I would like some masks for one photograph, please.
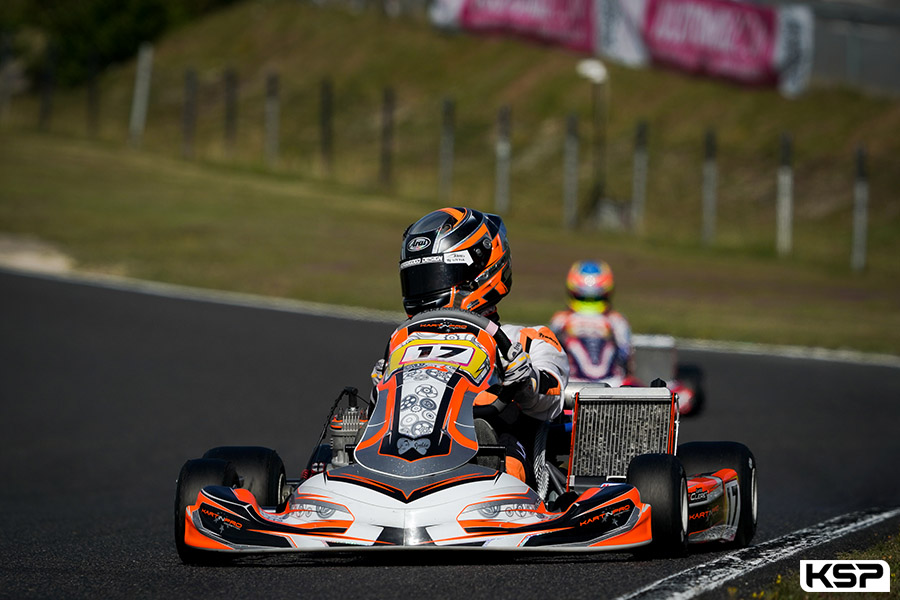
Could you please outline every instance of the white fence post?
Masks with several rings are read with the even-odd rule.
[[[511,110],[509,106],[503,106],[498,113],[498,133],[495,150],[496,159],[495,204],[495,209],[498,214],[506,214],[510,207],[509,188],[511,153],[510,131],[511,127]]]
[[[634,152],[631,211],[631,223],[633,231],[643,234],[648,171],[648,152],[647,148],[648,128],[647,122],[643,120],[638,123],[635,138],[635,148]]]
[[[705,145],[705,158],[703,168],[702,201],[703,224],[702,239],[705,245],[713,244],[716,233],[716,209],[717,177],[716,154],[716,138],[714,130],[710,129],[706,132]]]
[[[856,177],[854,189],[853,234],[851,264],[853,271],[860,272],[864,270],[866,266],[868,209],[869,192],[866,168],[865,164],[866,160],[865,149],[861,147],[857,149],[856,160]]]
[[[563,224],[566,229],[574,229],[577,224],[578,172],[578,162],[579,144],[577,115],[569,114],[566,121],[566,133],[564,143]]]
[[[268,164],[273,167],[277,162],[279,154],[279,127],[280,115],[279,92],[279,78],[278,74],[272,73],[267,76],[266,85],[265,116],[265,153]]]
[[[153,46],[149,43],[145,42],[140,45],[138,54],[133,97],[129,126],[129,141],[132,147],[136,148],[140,147],[145,127],[148,105],[153,62]]]
[[[792,251],[793,190],[792,147],[791,137],[787,134],[783,134],[781,140],[781,160],[777,175],[776,235],[776,247],[778,255],[783,257],[789,255]]]

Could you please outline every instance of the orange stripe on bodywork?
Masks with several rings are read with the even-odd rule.
[[[187,545],[195,548],[221,550],[232,550],[229,546],[211,539],[199,532],[193,524],[192,520],[188,511],[186,509],[185,518],[185,532],[184,541]]]
[[[670,395],[671,399],[668,436],[667,453],[670,454],[675,454],[675,426],[677,415],[678,405],[675,393],[670,391]]]
[[[737,478],[737,474],[735,470],[730,468],[723,468],[713,473],[713,476],[718,477],[722,479],[723,483],[738,479]]]
[[[646,505],[646,509],[642,511],[638,521],[633,528],[626,532],[608,539],[592,544],[591,547],[617,546],[624,545],[638,545],[652,540],[651,519],[652,506]],[[637,509],[640,510],[640,504]]]
[[[204,503],[210,506],[221,510],[226,513],[240,517],[238,514],[229,508],[217,502],[216,500],[202,494],[202,491],[198,493],[198,500],[190,508],[194,510],[198,509]]]
[[[237,498],[242,501],[246,502],[251,503],[254,508],[259,508],[257,499],[255,497],[249,490],[242,488],[237,488],[233,490],[233,491]]]

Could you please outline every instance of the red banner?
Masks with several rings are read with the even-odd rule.
[[[695,73],[711,75],[756,84],[773,84],[779,81],[773,58],[777,36],[777,8],[737,3],[731,0],[649,0],[643,31],[643,37],[652,61]]]
[[[435,25],[480,32],[511,33],[566,47],[587,54],[596,54],[625,65],[636,67],[659,64],[698,74],[718,77],[749,84],[776,85],[787,96],[799,95],[806,87],[812,70],[814,17],[811,9],[804,5],[765,6],[730,0],[432,0],[431,17]]]
[[[593,0],[464,0],[439,3],[440,16],[435,18],[436,10],[432,11],[434,21],[470,30],[484,32],[502,32],[511,33],[548,43],[564,46],[577,51],[590,54],[594,52],[594,17]]]

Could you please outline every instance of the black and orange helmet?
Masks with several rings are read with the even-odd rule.
[[[443,208],[426,215],[406,229],[399,266],[404,307],[409,316],[431,309],[451,307],[486,314],[509,292],[512,282],[509,246],[504,225],[501,217],[466,208]]]

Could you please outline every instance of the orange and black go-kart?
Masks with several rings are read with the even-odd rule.
[[[448,308],[421,313],[396,328],[388,347],[385,374],[372,407],[349,387],[339,395],[302,477],[287,480],[282,460],[274,450],[258,447],[218,447],[184,464],[176,484],[174,522],[176,549],[184,563],[217,563],[247,553],[375,550],[400,547],[582,551],[624,551],[655,556],[682,556],[693,543],[748,544],[756,531],[756,463],[748,447],[734,442],[696,442],[677,446],[679,416],[674,395],[659,380],[653,388],[613,388],[596,384],[577,384],[566,389],[571,416],[543,425],[535,439],[534,481],[529,485],[504,471],[503,449],[484,415],[508,407],[500,390],[496,356],[509,352],[510,342],[494,322],[473,313]]]

